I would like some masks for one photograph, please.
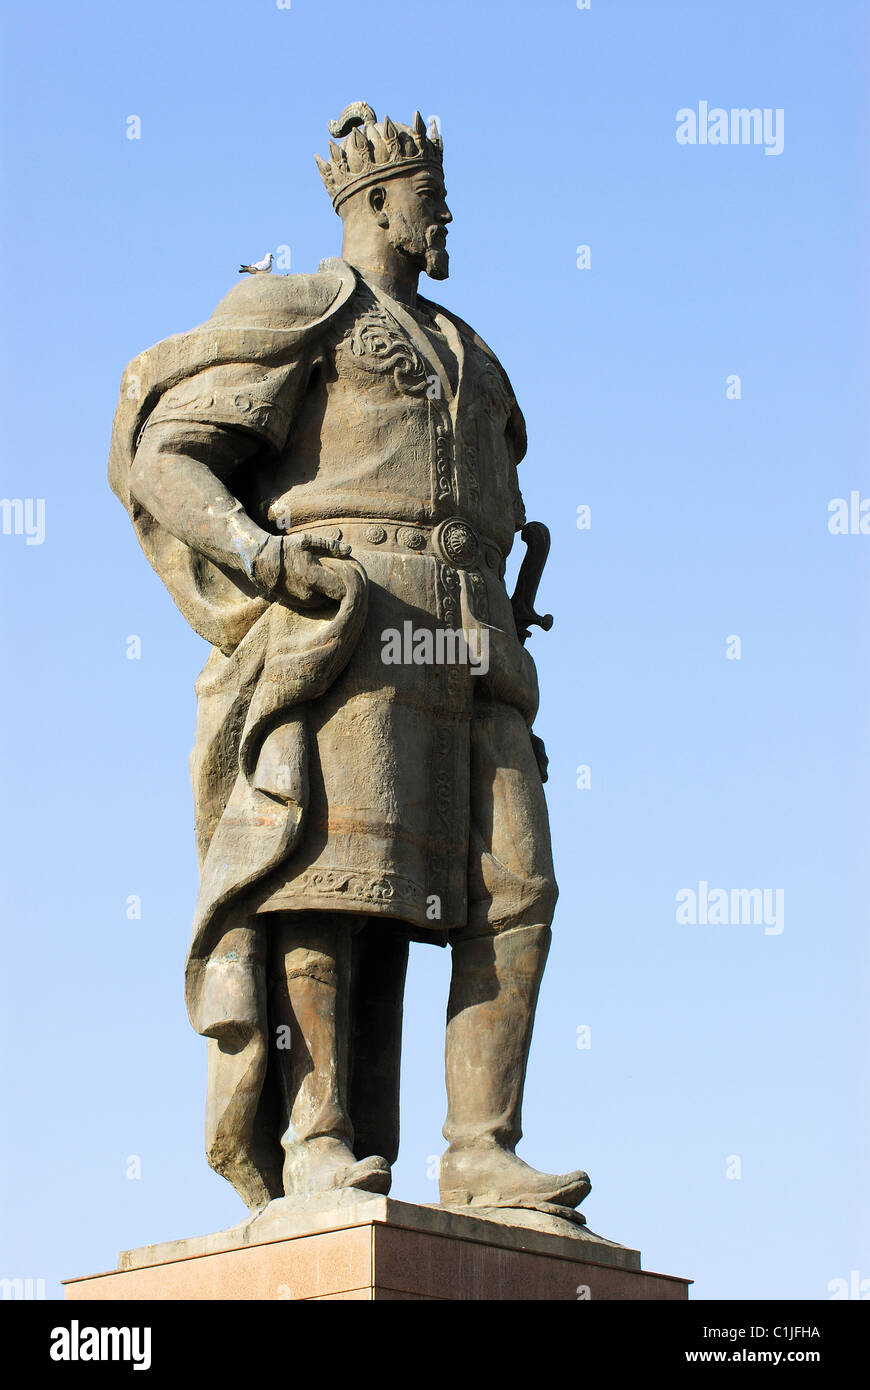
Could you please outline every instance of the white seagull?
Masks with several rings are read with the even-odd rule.
[[[267,273],[271,272],[273,257],[271,252],[267,252],[263,259],[254,263],[241,265],[239,269],[239,273],[247,273],[252,274]]]

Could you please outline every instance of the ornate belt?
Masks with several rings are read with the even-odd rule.
[[[501,574],[505,558],[495,543],[479,536],[475,528],[462,517],[452,517],[433,526],[402,523],[386,519],[372,519],[334,518],[282,528],[285,535],[307,532],[325,534],[329,539],[342,540],[354,547],[429,554],[460,569],[472,569],[484,566]]]

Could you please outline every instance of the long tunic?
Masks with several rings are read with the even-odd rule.
[[[320,532],[347,541],[369,578],[369,612],[365,632],[343,674],[312,709],[312,771],[305,843],[263,886],[259,909],[318,907],[395,916],[429,932],[464,924],[466,913],[469,810],[469,724],[475,698],[507,697],[531,719],[537,701],[533,666],[519,641],[503,580],[505,560],[522,515],[516,480],[515,446],[506,433],[512,407],[509,386],[489,355],[446,315],[432,309],[445,340],[438,358],[432,338],[393,300],[363,283],[322,344],[297,403],[287,441],[276,462],[269,461],[241,485],[246,509],[265,527]],[[383,633],[408,631],[438,630],[487,631],[491,664],[485,675],[467,663],[385,664]],[[445,345],[455,362],[456,390],[452,389]]]

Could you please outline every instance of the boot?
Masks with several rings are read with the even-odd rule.
[[[557,1208],[574,1209],[590,1191],[590,1181],[582,1170],[562,1175],[542,1174],[519,1159],[514,1151],[521,1136],[521,1105],[536,1002],[550,941],[549,926],[516,927],[494,935],[461,940],[453,946],[453,968],[448,1010],[446,1057],[448,1113],[443,1133],[450,1146],[441,1160],[440,1183],[441,1201],[444,1206]]]
[[[279,1048],[277,1055],[289,1123],[281,1141],[284,1150],[283,1181],[285,1196],[306,1196],[349,1187],[386,1195],[391,1185],[391,1168],[384,1158],[374,1155],[358,1162],[354,1153],[354,1135],[348,1112],[349,975],[352,922],[330,919],[321,914],[286,914],[276,932],[273,965],[273,1027],[289,1026],[290,1050]]]

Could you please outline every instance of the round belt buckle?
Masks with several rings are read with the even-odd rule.
[[[473,568],[478,562],[480,551],[480,543],[476,532],[470,524],[460,518],[452,518],[439,524],[432,536],[433,548],[440,557],[459,568]]]

